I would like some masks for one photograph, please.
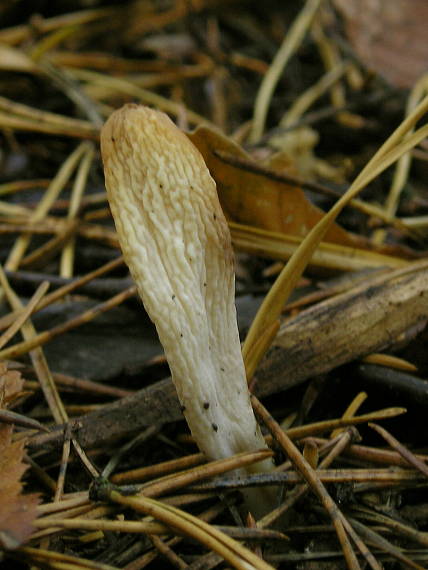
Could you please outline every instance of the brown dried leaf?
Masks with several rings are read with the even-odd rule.
[[[242,159],[253,160],[244,150],[231,140],[210,128],[203,126],[188,135],[203,156],[212,176],[216,182],[222,208],[229,219],[235,222],[253,226],[275,232],[280,232],[300,237],[306,236],[308,232],[323,216],[324,212],[310,202],[300,188],[272,179],[265,175],[252,172],[225,162],[218,157],[218,152]],[[334,223],[326,235],[325,241],[353,247],[365,247],[365,242],[358,237],[344,230]],[[280,164],[274,161],[270,165],[272,169],[295,175],[293,163],[286,165],[282,154]]]
[[[356,53],[367,66],[385,77],[389,82],[398,87],[412,87],[417,79],[424,73],[428,71],[428,36],[427,32],[428,10],[428,2],[424,0],[334,0],[334,4],[344,18],[346,33]]]
[[[27,540],[33,530],[32,523],[36,516],[36,509],[38,502],[38,496],[34,494],[26,495],[21,494],[22,488],[21,478],[27,467],[23,461],[25,441],[12,443],[12,436],[13,426],[5,424],[0,424],[0,547],[7,549],[14,549]],[[5,363],[0,363],[0,392],[3,396],[3,400],[11,401],[17,393],[21,391],[23,382],[18,371],[8,371]]]
[[[6,362],[0,362],[0,408],[3,408],[13,400],[22,390],[24,382],[19,371],[13,370],[8,370]]]

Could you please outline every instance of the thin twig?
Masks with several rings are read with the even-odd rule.
[[[341,512],[317,476],[316,472],[303,457],[296,446],[278,424],[253,394],[251,398],[255,412],[262,420],[271,432],[274,438],[284,451],[299,472],[305,479],[312,490],[317,496],[329,514],[331,518],[344,553],[345,558],[350,569],[359,569],[360,565],[356,556],[353,550],[347,534],[349,534],[349,525]],[[375,570],[381,570],[380,566],[366,548],[362,548],[361,543],[357,545],[371,567]]]

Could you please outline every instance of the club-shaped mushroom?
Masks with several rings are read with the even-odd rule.
[[[218,199],[215,184],[198,150],[165,114],[143,106],[129,104],[114,112],[101,131],[101,146],[108,197],[122,251],[146,310],[155,325],[166,355],[184,415],[199,447],[209,459],[221,459],[241,452],[266,448],[265,442],[255,418],[250,402],[240,344],[234,300],[234,258],[229,229]],[[273,469],[269,458],[249,468],[250,472],[264,472]],[[261,502],[266,502],[259,490]]]

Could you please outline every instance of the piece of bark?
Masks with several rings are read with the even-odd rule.
[[[373,352],[378,352],[394,345],[404,333],[423,326],[428,318],[428,271],[426,267],[410,274],[404,269],[370,279],[363,285],[318,304],[302,312],[294,318],[283,323],[269,352],[256,373],[259,380],[258,388],[261,395],[271,394],[299,383],[312,376],[327,372],[336,367]],[[428,265],[426,261],[412,266]]]
[[[258,369],[255,393],[259,396],[265,396],[285,390],[304,381],[312,376],[327,372],[338,366],[373,352],[377,352],[393,345],[409,331],[415,331],[428,321],[428,263],[424,261],[368,280],[365,284],[305,310],[294,318],[284,321],[271,348]],[[89,448],[99,446],[139,431],[149,425],[180,420],[182,415],[172,382],[166,379],[75,420],[73,431],[82,447]],[[47,451],[60,445],[62,440],[63,426],[58,426],[49,434],[38,435],[29,440],[29,448],[33,450],[42,449]]]

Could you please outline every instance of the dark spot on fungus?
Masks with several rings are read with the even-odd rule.
[[[176,296],[174,293],[172,296],[172,300],[174,300]]]
[[[216,220],[217,218],[216,214],[214,212],[213,217],[213,219]]]
[[[212,425],[212,429],[216,432],[218,431],[218,427],[217,424],[213,423],[210,425]]]
[[[209,408],[210,404],[209,402],[204,402],[203,404],[203,408],[206,410]]]
[[[159,185],[160,190],[161,189],[163,189],[163,185],[161,182]]]
[[[111,137],[111,141],[114,143],[115,142],[115,138],[113,137]]]
[[[183,412],[187,409],[186,408],[184,405],[180,405],[180,411]]]
[[[226,370],[222,367],[220,367],[220,370],[223,372]]]
[[[207,285],[206,281],[205,283],[204,281],[203,286],[206,287]]]
[[[183,333],[180,333],[180,337],[183,338]]]

